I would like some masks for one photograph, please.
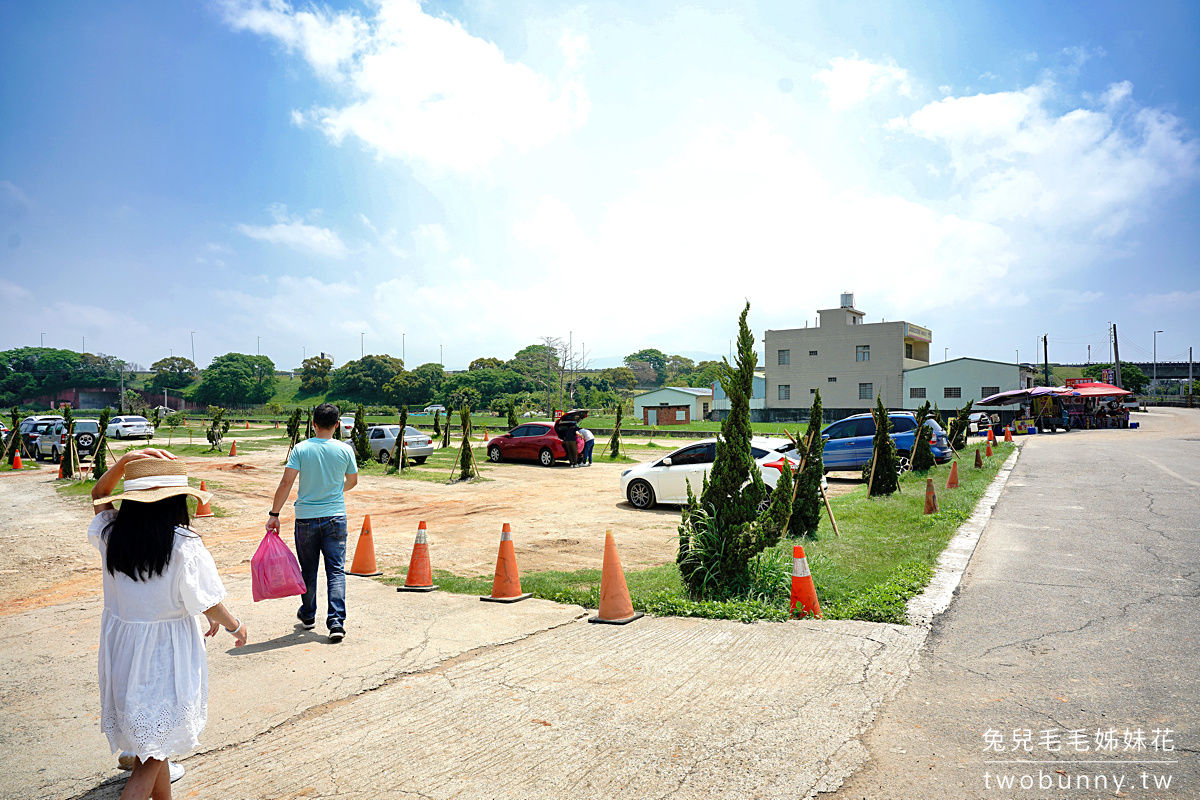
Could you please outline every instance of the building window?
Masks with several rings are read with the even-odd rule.
[[[781,366],[790,365],[790,349],[780,349],[777,353],[777,363]]]
[[[860,345],[856,347],[856,362],[866,362],[870,360],[870,345]]]
[[[905,343],[905,357],[911,359],[913,358],[913,345],[910,343]]]
[[[836,383],[837,381],[837,377],[827,377],[827,382],[830,383]]]
[[[981,399],[996,394],[1000,393],[1000,388],[997,386],[985,386],[981,388],[981,393],[980,395]]]
[[[859,399],[871,399],[873,396],[873,383],[859,383]]]
[[[816,390],[817,392],[816,388],[810,388],[810,394],[814,394],[815,396]]]
[[[782,401],[790,400],[790,385],[784,384],[780,384],[778,387],[778,399]]]
[[[910,387],[910,399],[926,399],[926,388],[922,387],[920,388]]]
[[[702,403],[702,413],[705,417],[708,415],[710,408],[708,401],[707,402]]]
[[[817,350],[811,350],[807,353],[810,357],[819,355]]]
[[[687,417],[687,413],[685,409],[676,409],[676,421],[681,422],[686,421]]]
[[[944,399],[952,399],[961,398],[961,387],[944,387]]]

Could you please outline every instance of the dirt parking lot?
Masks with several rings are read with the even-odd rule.
[[[418,522],[427,522],[433,567],[465,575],[484,575],[492,573],[502,524],[511,523],[520,570],[600,568],[605,530],[613,530],[626,569],[657,565],[674,560],[679,508],[667,506],[641,512],[631,507],[619,493],[620,474],[629,464],[603,464],[577,469],[508,462],[497,465],[483,464],[488,481],[445,484],[366,474],[346,497],[351,530],[349,562],[365,515],[371,516],[378,567],[386,573],[406,568]],[[0,476],[0,601],[1,616],[101,592],[98,556],[83,535],[92,514],[87,499],[64,497],[54,490],[55,470],[47,463],[39,470]],[[206,480],[225,516],[194,520],[223,574],[248,573],[250,560],[261,539],[271,497],[281,475],[286,448],[276,447],[231,457],[188,457],[189,474]],[[849,474],[843,479],[830,475],[831,495],[849,491],[858,483]],[[630,455],[642,461],[660,458],[670,451],[631,448]],[[285,532],[290,531],[290,502],[283,514]]]

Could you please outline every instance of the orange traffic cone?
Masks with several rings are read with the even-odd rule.
[[[974,467],[977,469],[981,469],[983,466],[981,455],[978,447],[975,452],[975,462]]]
[[[236,456],[236,440],[234,440],[231,445],[230,451],[229,452],[229,456]]]
[[[482,601],[506,603],[516,602],[531,597],[532,593],[522,593],[509,523],[503,523],[502,532],[491,595],[480,597]]]
[[[193,514],[193,518],[204,517],[210,517],[214,516],[209,502],[200,500],[198,499],[197,507],[195,513]],[[205,480],[201,480],[200,490],[203,492],[207,492]]]
[[[14,454],[14,457],[12,467],[15,470],[23,470],[23,465],[21,457],[19,450]]]
[[[992,442],[989,441],[986,446],[986,450],[985,455],[989,458],[993,456]]]
[[[989,426],[987,434],[987,443],[995,443],[995,436],[993,428]]]
[[[588,619],[590,623],[614,624],[620,625],[626,624],[644,616],[643,612],[634,611],[613,536],[610,531],[606,531],[599,608],[596,616]]]
[[[1012,442],[1013,438],[1012,431],[1010,427],[1006,426],[1004,430],[1004,442]]]
[[[279,428],[279,422],[277,421],[275,421],[274,428],[277,429]]]
[[[425,521],[420,521],[410,561],[405,584],[397,587],[397,591],[421,592],[428,592],[438,589],[437,585],[432,584],[431,568],[428,550],[426,526]]]
[[[957,461],[953,461],[949,477],[945,488],[948,489],[959,488],[959,482],[957,466]]]
[[[249,424],[248,419],[245,423],[245,429],[249,429]]]
[[[939,512],[939,507],[938,502],[934,488],[932,479],[928,477],[926,489],[924,512],[925,515],[935,514]]]
[[[61,463],[61,461],[59,465],[57,479],[61,480],[64,476],[63,475],[63,468]]]
[[[803,547],[798,545],[793,547],[793,570],[792,575],[790,608],[792,613],[799,613],[800,616],[811,616],[821,618],[821,612],[814,585]],[[797,612],[797,605],[801,610]]]
[[[366,514],[349,574],[364,577],[370,577],[383,574],[376,569],[376,562],[374,549],[370,516]]]

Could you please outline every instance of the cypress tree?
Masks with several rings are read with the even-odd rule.
[[[866,467],[869,490],[869,496],[889,495],[897,491],[899,485],[895,444],[890,435],[891,425],[887,410],[883,405],[881,396],[877,396],[877,403],[873,413],[876,429],[873,445],[872,461]]]
[[[309,407],[307,414],[307,419],[305,429],[305,439],[315,438],[315,429],[312,418],[313,408]]]
[[[5,442],[4,457],[10,468],[13,466],[16,456],[21,444],[21,438],[19,430],[19,409],[15,406],[11,408],[10,417],[10,422],[8,439]]]
[[[98,424],[99,430],[98,438],[92,458],[92,479],[98,479],[107,469],[107,429],[111,415],[110,409],[106,407],[101,410]],[[16,410],[14,407],[14,420]]]
[[[515,402],[510,402],[508,407],[507,418],[507,425],[510,430],[518,426],[519,422],[516,413],[515,406]]]
[[[357,405],[351,439],[355,452],[356,462],[360,466],[369,462],[372,455],[368,440],[367,426],[365,420],[365,409],[362,403]]]
[[[67,434],[65,451],[60,452],[60,461],[63,478],[73,478],[77,474],[79,466],[77,449],[74,437],[75,429],[75,423],[71,406],[67,405],[63,407],[63,428]]]
[[[407,405],[402,405],[400,410],[399,419],[399,432],[387,465],[387,471],[390,472],[394,471],[401,472],[408,466],[407,461],[407,456],[403,445],[404,435],[407,426],[409,410]]]
[[[470,437],[471,428],[470,421],[470,406],[463,405],[459,411],[463,434],[462,444],[460,452],[460,480],[466,480],[473,476],[474,470],[473,455],[471,450]]]
[[[433,424],[433,437],[435,440],[441,436],[441,428],[439,419],[440,415],[440,410],[435,409]]]
[[[805,459],[804,471],[797,475],[796,495],[789,524],[789,537],[815,536],[822,514],[821,484],[823,476],[823,452],[824,442],[821,436],[823,417],[822,400],[818,389],[814,398],[806,431],[800,442],[801,447],[808,441],[807,453],[798,452],[796,457]]]
[[[932,418],[930,404],[927,400],[918,410],[916,415],[917,427],[910,465],[913,471],[923,473],[932,468],[936,463],[931,449],[930,440],[932,429],[929,423]]]
[[[974,402],[969,400],[966,405],[958,410],[955,417],[950,420],[948,434],[952,450],[959,451],[965,449],[969,424],[969,416]]]
[[[723,420],[710,479],[706,477],[699,500],[688,487],[688,500],[679,529],[679,546],[677,561],[687,592],[694,598],[727,598],[743,592],[750,587],[749,561],[762,551],[775,545],[787,530],[792,506],[792,476],[790,470],[782,470],[774,492],[770,494],[750,450],[751,427],[749,405],[757,359],[753,338],[746,321],[750,307],[748,302],[739,318],[736,366],[732,367],[725,360],[720,369],[719,378],[730,403],[729,415]],[[758,510],[769,494],[770,500],[763,511]]]
[[[441,447],[446,448],[450,446],[450,433],[451,435],[449,415],[448,414],[442,433],[442,442]]]
[[[610,457],[614,460],[618,458],[620,454],[622,413],[622,404],[618,404],[616,408],[616,413],[613,432],[609,442],[610,453]]]

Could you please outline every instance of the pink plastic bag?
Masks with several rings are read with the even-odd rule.
[[[257,549],[251,561],[253,600],[257,602],[266,599],[275,599],[304,594],[305,587],[298,560],[277,533],[268,532]]]

